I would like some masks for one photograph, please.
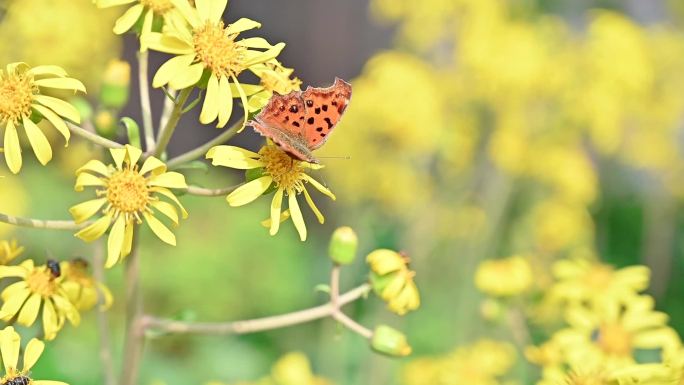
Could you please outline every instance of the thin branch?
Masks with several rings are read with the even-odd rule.
[[[174,107],[176,98],[176,90],[168,90],[168,91],[164,88],[162,88],[165,94],[164,103],[162,113],[159,122],[159,128],[163,127],[167,124]]]
[[[166,125],[160,129],[156,146],[152,149],[148,150],[147,153],[153,155],[151,156],[159,157],[166,149],[181,117],[183,108],[193,89],[191,86],[180,91],[177,100],[177,102],[174,106]]]
[[[338,305],[339,301],[340,273],[341,269],[340,264],[334,263],[331,273],[330,286],[330,294],[331,298],[330,303],[334,310],[330,317],[339,322],[344,326],[367,339],[371,338],[373,334],[371,330],[366,328],[352,319],[342,312],[341,307]]]
[[[344,326],[354,332],[358,334],[367,339],[371,339],[373,335],[373,331],[356,322],[341,311],[337,311],[332,314],[332,318],[339,322]]]
[[[123,145],[105,138],[69,122],[66,122],[68,127],[71,132],[93,143],[106,148],[119,148],[123,147]]]
[[[78,230],[89,225],[92,222],[86,222],[77,224],[73,221],[67,220],[43,220],[19,217],[12,216],[7,214],[0,213],[0,222],[2,222],[18,226],[46,229],[67,230]]]
[[[148,150],[155,146],[154,130],[152,120],[152,112],[151,108],[149,87],[148,66],[148,51],[140,51],[137,53],[138,63],[138,76],[141,108],[142,114],[144,135],[145,139],[145,148]]]
[[[100,340],[100,357],[102,365],[104,381],[105,385],[116,385],[117,381],[114,372],[108,313],[102,309],[97,312],[97,321]],[[93,256],[93,274],[95,279],[99,282],[105,284],[104,267],[104,247],[102,241],[98,240],[95,245]],[[105,300],[102,292],[98,290],[98,306],[102,306]]]
[[[227,195],[241,185],[236,185],[223,188],[209,189],[191,185],[187,188],[186,192],[192,195],[212,197],[218,196],[222,196]]]
[[[203,145],[178,156],[171,159],[167,162],[167,166],[172,169],[182,164],[204,156],[209,149],[215,146],[223,144],[234,136],[243,126],[242,121],[238,121],[219,135]]]
[[[139,259],[137,243],[137,237],[134,233],[134,240],[133,249],[127,258],[126,263],[125,279],[126,285],[126,330],[121,379],[121,385],[136,385],[142,356],[144,341],[144,329],[142,325],[142,299],[140,291],[139,272]]]
[[[245,334],[287,327],[296,325],[331,316],[337,309],[330,303],[300,311],[280,315],[240,321],[209,323],[199,323],[178,321],[147,316],[143,317],[143,329],[156,330],[178,334],[216,334],[220,335]],[[369,284],[364,284],[340,296],[338,304],[341,306],[357,300],[367,294],[370,289]]]
[[[330,288],[330,302],[334,307],[339,308],[337,305],[339,301],[339,292],[340,270],[340,266],[335,262],[331,271]]]

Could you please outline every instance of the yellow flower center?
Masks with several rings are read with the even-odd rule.
[[[24,117],[30,116],[32,111],[31,107],[33,96],[37,89],[33,82],[33,77],[28,74],[7,74],[4,76],[0,76],[0,122],[6,122],[10,121],[16,124]]]
[[[605,353],[620,356],[629,356],[632,351],[632,335],[619,324],[608,324],[600,327],[598,334],[598,344]]]
[[[55,294],[58,288],[54,275],[46,268],[36,268],[28,274],[25,280],[27,282],[29,290],[33,293],[39,294],[43,297],[49,297]]]
[[[173,8],[173,5],[170,0],[140,0],[140,3],[147,8],[152,10],[155,13],[160,15],[165,13]]]
[[[270,175],[277,186],[287,191],[294,189],[300,192],[303,188],[301,180],[302,168],[298,162],[292,158],[286,153],[273,145],[266,145],[259,152],[261,161],[265,164],[266,173]]]
[[[113,208],[125,213],[141,212],[144,211],[150,199],[148,186],[144,177],[134,170],[128,169],[115,172],[109,179],[107,185],[106,193],[107,199]]]
[[[197,58],[204,66],[212,71],[216,75],[220,77],[225,76],[237,75],[244,70],[243,62],[245,47],[235,41],[237,34],[227,35],[222,21],[217,24],[208,22],[202,26],[194,30],[193,35],[193,45]]]

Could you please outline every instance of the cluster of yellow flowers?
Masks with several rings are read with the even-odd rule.
[[[332,382],[324,378],[314,375],[312,371],[311,364],[306,356],[300,352],[293,352],[283,355],[273,366],[270,375],[253,382],[237,382],[230,385],[332,385]],[[216,381],[206,383],[206,385],[224,385],[224,383]]]

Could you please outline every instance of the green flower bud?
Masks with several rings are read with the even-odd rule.
[[[395,329],[385,325],[379,325],[375,330],[371,340],[371,345],[372,349],[379,353],[394,357],[403,357],[409,355],[412,350],[408,343],[405,335],[401,332]]]
[[[344,226],[346,227],[341,227],[335,230],[331,238],[329,249],[329,256],[336,264],[345,265],[351,264],[354,260],[356,255],[358,243],[358,237],[352,228]]]
[[[102,85],[100,93],[100,100],[103,106],[115,109],[120,109],[125,106],[128,101],[129,97],[130,71],[130,66],[127,62],[118,60],[111,60],[105,71]]]

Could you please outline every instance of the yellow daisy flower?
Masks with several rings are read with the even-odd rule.
[[[565,317],[569,327],[556,333],[553,339],[562,347],[568,364],[573,364],[590,362],[601,368],[612,369],[635,364],[634,353],[636,349],[661,350],[664,355],[668,355],[680,348],[681,344],[676,332],[666,325],[668,318],[665,313],[654,311],[654,300],[649,296],[643,295],[624,301],[605,302],[601,308],[591,310],[582,306],[569,307]]]
[[[155,19],[162,20],[164,24],[170,23],[169,18],[176,16],[174,12],[175,10],[173,3],[169,0],[96,0],[98,8],[105,8],[135,3],[120,17],[116,21],[113,30],[115,34],[120,35],[130,30],[137,24],[139,20],[143,20],[140,32],[141,37],[146,36],[153,31]],[[141,50],[143,51],[147,49],[144,43],[144,39],[141,38]]]
[[[62,274],[64,278],[62,285],[69,299],[78,310],[88,310],[93,308],[97,304],[100,294],[103,298],[103,302],[99,310],[105,310],[109,308],[113,301],[113,297],[109,289],[103,284],[95,280],[88,272],[88,262],[80,258],[60,263]]]
[[[21,254],[24,250],[24,246],[19,246],[16,240],[8,241],[3,239],[0,243],[0,265],[6,265],[12,261]]]
[[[196,85],[204,75],[208,76],[207,90],[200,116],[200,122],[207,125],[218,118],[217,127],[223,127],[227,124],[233,110],[233,97],[238,94],[242,102],[246,120],[248,103],[245,91],[237,78],[240,73],[251,67],[274,59],[284,47],[284,43],[272,45],[262,38],[256,37],[237,40],[239,33],[260,27],[260,23],[243,17],[226,27],[221,19],[228,0],[196,0],[196,8],[191,7],[186,0],[171,0],[185,21],[166,24],[162,33],[150,33],[144,40],[151,49],[176,55],[161,66],[153,78],[153,87],[160,87],[167,85],[174,89],[183,89]]]
[[[487,294],[494,296],[513,296],[521,294],[527,291],[533,285],[533,277],[532,268],[528,260],[521,256],[514,256],[508,258],[484,261],[480,263],[475,275],[475,283],[478,289]]]
[[[80,115],[76,108],[63,100],[42,94],[47,89],[59,89],[85,92],[85,86],[78,80],[67,77],[67,73],[62,68],[55,66],[39,66],[31,68],[24,63],[11,63],[6,66],[6,71],[0,70],[0,127],[5,129],[3,144],[6,163],[11,171],[16,174],[20,171],[22,164],[21,148],[17,128],[23,127],[30,144],[39,162],[44,165],[52,159],[52,149],[45,135],[31,117],[35,114],[48,120],[64,137],[67,143],[70,137],[70,132],[63,118],[80,124]]]
[[[304,184],[309,183],[319,191],[334,200],[336,199],[333,193],[306,173],[305,170],[317,170],[323,166],[293,159],[286,153],[274,145],[269,144],[262,147],[258,154],[238,147],[224,145],[211,148],[206,155],[206,159],[211,159],[214,165],[246,170],[263,169],[261,176],[242,185],[229,194],[226,198],[230,206],[241,206],[252,202],[268,190],[271,185],[275,186],[275,193],[271,203],[271,213],[268,225],[272,236],[278,232],[281,221],[291,217],[302,241],[306,240],[307,230],[296,198],[298,194],[303,194],[308,204],[322,225],[325,219],[314,203]],[[281,213],[283,197],[287,194],[289,210]]]
[[[417,309],[420,305],[420,296],[416,285],[413,280],[416,273],[408,268],[408,258],[397,252],[386,249],[379,249],[369,253],[366,259],[371,268],[371,282],[374,290],[382,299],[388,303],[388,308],[393,312],[399,315],[403,315],[410,311]]]
[[[172,231],[157,218],[154,209],[170,219],[177,226],[179,222],[178,209],[183,218],[187,218],[187,212],[169,188],[187,188],[184,176],[176,172],[167,172],[165,163],[154,157],[147,158],[138,170],[138,163],[142,154],[142,150],[126,144],[125,148],[110,149],[115,165],[107,165],[97,160],[91,160],[78,170],[75,191],[83,191],[84,187],[96,187],[98,198],[78,204],[69,209],[77,224],[84,222],[103,209],[103,216],[74,235],[88,242],[94,241],[103,235],[111,227],[107,245],[107,256],[106,267],[111,267],[131,252],[135,224],[141,224],[143,218],[155,235],[168,244],[176,246],[176,238]],[[160,199],[160,194],[172,201],[175,205]]]
[[[32,338],[28,343],[25,348],[23,356],[23,368],[19,370],[18,363],[21,346],[21,338],[11,325],[0,331],[0,350],[5,372],[0,380],[1,384],[14,385],[68,385],[62,381],[42,380],[35,380],[30,377],[30,371],[40,357],[44,349],[44,343],[36,338]]]
[[[248,97],[248,108],[249,112],[254,112],[259,110],[265,106],[274,93],[285,95],[291,92],[300,90],[302,80],[292,76],[294,69],[285,67],[274,59],[267,62],[250,67],[251,72],[260,78],[260,85],[242,85]]]
[[[58,262],[50,259],[46,265],[35,266],[33,260],[27,260],[16,266],[0,266],[0,278],[15,277],[22,279],[6,287],[0,295],[4,302],[0,310],[0,319],[7,322],[16,317],[16,322],[25,326],[30,326],[35,322],[42,307],[42,318],[44,334],[46,340],[54,339],[63,326],[66,318],[73,325],[78,325],[80,321],[80,316],[78,311],[69,300],[64,289]]]

